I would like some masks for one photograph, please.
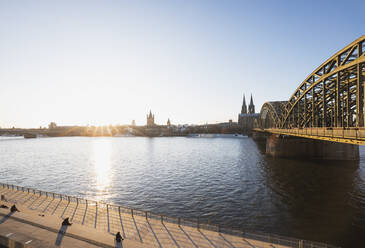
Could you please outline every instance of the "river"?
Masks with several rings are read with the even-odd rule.
[[[213,223],[244,230],[265,232],[324,242],[345,247],[352,247],[365,242],[365,149],[360,148],[361,156],[360,162],[328,162],[287,159],[273,159],[263,154],[263,148],[259,146],[250,138],[198,138],[176,137],[147,138],[141,137],[64,137],[60,138],[16,139],[0,139],[0,182],[36,188],[41,190],[60,193],[108,202],[134,208],[177,217],[209,219]]]

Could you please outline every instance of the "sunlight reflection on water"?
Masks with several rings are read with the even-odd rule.
[[[111,167],[112,145],[110,139],[94,139],[93,142],[93,154],[92,152],[94,168],[94,173],[96,184],[96,189],[100,192],[104,193],[107,192],[110,186],[111,178],[111,172],[110,174]]]

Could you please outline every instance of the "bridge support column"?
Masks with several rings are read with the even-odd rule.
[[[254,131],[253,133],[252,131],[252,139],[256,141],[257,142],[266,142],[268,134],[267,133]]]
[[[299,158],[313,159],[332,160],[359,160],[359,149],[358,145],[349,144],[326,141],[302,138],[298,137],[282,135],[272,134],[268,136],[266,143],[266,154],[270,155],[274,157]]]

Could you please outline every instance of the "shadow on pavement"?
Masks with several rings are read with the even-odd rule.
[[[68,226],[66,225],[62,225],[58,233],[58,235],[56,239],[55,245],[58,246],[60,246],[62,242],[62,240],[67,230]]]

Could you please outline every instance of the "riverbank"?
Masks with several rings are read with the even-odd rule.
[[[315,247],[331,247],[324,244],[276,236],[262,235],[249,234],[212,225],[176,218],[169,217],[94,201],[21,187],[4,184],[0,184],[0,194],[4,196],[6,201],[0,203],[10,207],[14,202],[21,211],[9,216],[9,209],[0,208],[0,235],[5,230],[15,230],[8,233],[17,233],[29,240],[34,240],[43,245],[37,247],[49,247],[44,245],[61,245],[67,247],[67,242],[77,242],[77,247],[93,246],[110,247],[114,246],[114,235],[119,231],[124,238],[123,247],[248,247],[300,247],[300,245],[311,244]],[[58,233],[61,226],[62,219],[69,217],[73,225],[68,228],[65,235]],[[32,229],[42,229],[41,233]]]
[[[30,129],[16,128],[0,129],[0,136],[5,135],[11,135],[33,137],[41,136],[56,137],[82,136],[91,137],[105,136],[103,137],[124,136],[157,137],[166,137],[185,136],[198,133],[207,134],[237,134],[243,131],[236,125],[206,124],[208,125],[169,125],[135,126],[131,125],[103,126],[95,127],[97,126],[53,126],[49,128],[34,128]]]

